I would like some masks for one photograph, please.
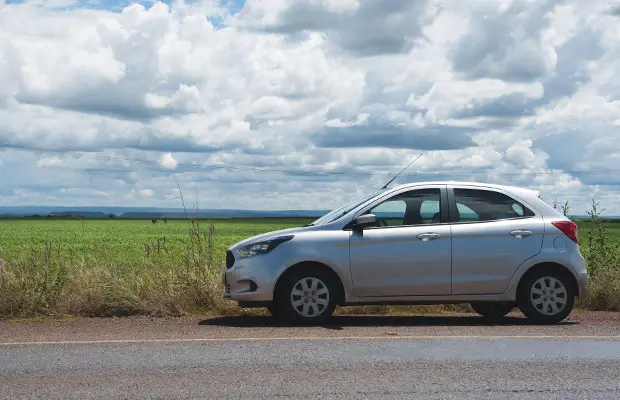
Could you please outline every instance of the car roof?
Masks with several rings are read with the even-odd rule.
[[[507,191],[512,193],[519,194],[534,196],[539,197],[539,191],[527,188],[515,186],[476,182],[458,181],[424,181],[422,182],[413,182],[401,184],[395,187],[393,189],[411,187],[423,185],[455,185],[470,186],[484,188],[493,188]]]

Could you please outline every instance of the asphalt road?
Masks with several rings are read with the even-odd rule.
[[[48,324],[0,324],[0,398],[12,398],[361,398],[400,399],[404,398],[473,399],[522,398],[526,399],[557,398],[620,399],[620,331],[616,320],[543,327],[526,325],[516,318],[501,326],[485,326],[470,318],[427,319],[406,319],[374,319],[373,326],[359,326],[346,319],[331,327],[297,328],[268,326],[266,319],[187,320],[178,324],[183,335],[164,334],[163,325],[173,328],[178,321],[139,320],[144,330],[126,331],[135,321],[95,320]],[[39,331],[30,335],[16,335],[21,331]]]

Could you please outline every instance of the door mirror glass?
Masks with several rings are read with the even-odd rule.
[[[361,216],[357,217],[353,223],[353,229],[360,230],[368,227],[372,227],[377,225],[377,219],[375,215],[373,214],[366,214]]]

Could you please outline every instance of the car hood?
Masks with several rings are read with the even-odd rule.
[[[245,245],[260,241],[271,239],[276,237],[298,233],[307,231],[318,228],[313,226],[311,227],[300,227],[284,229],[270,232],[258,235],[245,239],[230,246],[228,250],[236,249]]]

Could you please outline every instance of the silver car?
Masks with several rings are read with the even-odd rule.
[[[376,192],[335,210],[305,226],[258,235],[235,244],[226,250],[226,270],[223,277],[225,288],[224,297],[236,301],[243,307],[267,307],[273,315],[294,322],[326,322],[338,305],[470,303],[476,312],[489,319],[502,318],[516,306],[529,318],[538,323],[556,323],[566,318],[572,310],[575,296],[586,296],[589,280],[585,261],[579,250],[577,226],[540,198],[537,192],[522,188],[487,184],[456,182],[428,182],[406,184]]]

